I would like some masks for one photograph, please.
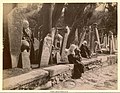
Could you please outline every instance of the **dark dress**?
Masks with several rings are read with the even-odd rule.
[[[68,56],[68,60],[70,64],[74,64],[74,67],[72,77],[73,79],[77,79],[81,77],[81,75],[84,71],[84,66],[80,63],[81,59],[81,56],[76,54],[75,55],[71,54],[69,55]]]
[[[89,58],[91,54],[91,53],[88,47],[82,44],[80,48],[81,51],[80,52],[81,56],[85,58]]]

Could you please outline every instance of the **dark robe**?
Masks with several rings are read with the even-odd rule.
[[[86,46],[82,44],[80,48],[80,52],[81,56],[85,58],[89,58],[91,54],[89,48]]]
[[[77,79],[81,77],[81,75],[84,71],[84,67],[81,63],[80,60],[81,62],[81,56],[80,56],[76,54],[74,55],[75,54],[71,54],[69,55],[68,56],[68,60],[70,64],[74,64],[74,67],[72,77],[73,79]]]

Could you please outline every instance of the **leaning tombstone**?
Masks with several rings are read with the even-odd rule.
[[[20,53],[21,52],[20,48],[21,50],[21,42],[22,36],[23,24],[22,26],[23,22],[23,16],[20,9],[18,8],[14,8],[8,15],[8,30],[9,38],[10,48],[10,52],[12,64],[12,68],[17,67],[18,62]]]

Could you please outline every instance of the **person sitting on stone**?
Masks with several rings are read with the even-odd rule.
[[[82,63],[81,64],[81,59],[80,52],[76,47],[76,45],[72,44],[69,49],[68,52],[69,52],[68,56],[68,60],[70,64],[74,64],[74,70],[73,68],[72,78],[75,79],[80,78],[82,73],[84,72],[84,67]]]
[[[91,52],[88,47],[87,45],[87,41],[83,41],[83,42],[80,48],[80,53],[82,57],[87,58],[91,58]]]

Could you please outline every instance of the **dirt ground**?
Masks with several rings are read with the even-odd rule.
[[[31,72],[29,71],[34,70],[38,68],[38,64],[32,64],[32,68],[30,69],[17,68],[7,69],[3,70],[3,79],[4,79],[16,76],[26,73]],[[54,65],[50,65],[46,67],[53,66],[54,66]],[[43,68],[45,67],[41,67],[41,69]]]
[[[60,90],[116,90],[117,88],[117,64],[113,64],[115,65],[112,65],[104,67],[97,69],[91,70],[86,72],[82,75],[81,79],[79,79],[69,80],[54,86],[54,87],[50,89],[52,90],[57,90],[55,89]]]
[[[11,68],[13,69],[9,69],[3,70],[3,79],[9,78],[14,76],[18,76],[18,75],[26,73],[30,71],[31,70],[19,68]]]
[[[73,81],[73,79],[66,81],[54,86],[54,87],[51,88],[51,90],[57,90],[55,89],[60,90],[117,90],[117,69],[118,71],[117,66],[117,64],[112,64],[114,65],[107,66],[97,69],[87,71],[83,73],[81,79],[74,79]],[[15,76],[29,72],[29,70],[25,69],[17,68],[13,68],[15,69],[8,69],[3,71],[3,79],[9,78]]]

